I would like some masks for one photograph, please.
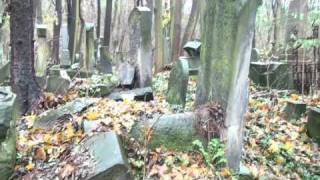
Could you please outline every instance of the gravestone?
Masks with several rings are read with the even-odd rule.
[[[128,162],[122,146],[122,142],[118,136],[115,132],[107,132],[103,133],[98,133],[87,139],[81,144],[84,148],[89,150],[93,157],[95,162],[94,166],[95,166],[94,170],[90,174],[88,179],[93,180],[119,180],[123,179],[129,180],[133,179],[130,174]]]
[[[90,72],[94,71],[95,61],[95,48],[94,31],[94,24],[88,23],[90,24],[86,24],[86,57],[84,63],[84,67],[86,71],[90,71]]]
[[[121,63],[118,68],[118,74],[120,81],[120,85],[124,87],[128,87],[131,88],[133,86],[134,82],[135,71],[135,67],[132,65],[126,62],[122,63]]]
[[[171,62],[170,59],[170,47],[171,47],[170,43],[170,39],[169,37],[165,37],[164,40],[163,46],[164,46],[163,50],[164,50],[163,54],[164,58],[164,66],[167,67],[169,66]]]
[[[306,103],[301,102],[297,101],[288,101],[285,109],[288,119],[289,120],[293,119],[297,120],[300,119],[303,114],[306,113],[306,109],[307,107]]]
[[[168,87],[167,98],[166,96],[167,101],[171,104],[181,105],[185,106],[186,102],[186,96],[188,83],[189,77],[189,64],[187,60],[185,59],[179,59],[177,63],[172,70],[170,74],[169,82]]]
[[[51,92],[57,94],[63,94],[67,92],[69,88],[71,81],[71,79],[66,70],[62,69],[58,69],[57,71],[50,71],[46,81],[45,88],[48,92]]]
[[[106,74],[112,74],[112,66],[111,62],[112,60],[110,55],[109,54],[109,48],[106,46],[102,46],[98,49],[100,49],[100,59],[98,63],[97,70],[98,68],[99,72]]]
[[[8,60],[7,62],[1,65],[0,66],[0,84],[4,83],[10,79],[10,64],[11,64]]]
[[[60,63],[61,67],[69,67],[71,66],[70,53],[70,52],[68,48],[69,39],[68,28],[66,24],[63,24],[61,28],[60,39],[60,51],[59,49],[60,55]]]
[[[293,81],[291,75],[290,77],[289,67],[288,63],[282,62],[278,62],[270,61],[268,62],[251,62],[250,67],[250,72],[249,76],[252,81],[256,84],[263,87],[268,87],[274,89],[292,89],[293,87]]]
[[[320,108],[318,107],[313,107],[309,109],[308,116],[308,121],[306,127],[307,127],[307,131],[308,135],[314,139],[314,140],[320,144]]]
[[[16,111],[15,107],[16,101],[16,95],[12,93],[11,88],[9,87],[0,87],[0,179],[6,179],[10,177],[13,172],[16,158],[16,128],[15,130],[16,125],[15,120],[16,122]]]
[[[259,60],[260,56],[259,50],[255,48],[253,48],[251,52],[251,62],[257,62]]]
[[[36,28],[37,33],[38,37],[36,41],[36,52],[35,66],[36,76],[38,77],[42,77],[46,75],[47,65],[51,55],[51,50],[50,45],[46,38],[47,36],[47,29],[46,25],[37,25]]]
[[[152,56],[152,40],[151,36],[152,26],[152,13],[150,9],[146,7],[136,7],[131,13],[129,19],[129,35],[130,40],[129,47],[129,56],[130,62],[134,62],[137,68],[137,82],[136,86],[141,88],[145,87],[152,86],[152,69],[153,65]]]

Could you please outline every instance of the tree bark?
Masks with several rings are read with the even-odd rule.
[[[181,53],[179,54],[183,54],[183,53],[182,49],[185,44],[191,39],[194,32],[194,30],[197,24],[200,12],[199,10],[200,2],[199,0],[193,0],[193,2],[191,12],[189,18],[188,23],[186,27],[185,32],[182,39],[181,48]]]
[[[162,0],[156,0],[155,3],[155,43],[155,73],[157,73],[161,71],[163,69],[164,65],[164,59],[163,52],[164,44],[162,21]]]
[[[104,34],[104,38],[103,45],[109,47],[110,45],[111,28],[112,18],[112,0],[107,0],[105,18]]]
[[[171,0],[173,6],[172,8],[171,6],[171,14],[172,12],[171,18],[172,16],[171,23],[171,60],[172,62],[176,62],[178,59],[179,58],[181,45],[180,46],[181,36],[181,29],[182,11],[182,0],[175,0],[172,2],[173,0]]]
[[[101,0],[97,0],[97,24],[96,33],[97,39],[100,39],[100,35],[101,23]]]
[[[244,115],[247,109],[248,93],[248,79],[252,42],[254,33],[256,13],[260,1],[254,0],[206,0],[201,2],[202,23],[201,34],[202,41],[201,54],[201,61],[199,78],[196,96],[196,104],[201,105],[210,102],[218,103],[224,109],[225,113],[224,128],[222,138],[226,140],[226,154],[229,167],[236,171],[238,170],[241,156],[244,119]]]
[[[32,107],[35,107],[40,94],[40,89],[35,79],[34,58],[34,34],[33,11],[33,0],[11,0],[10,8],[11,10],[10,26],[11,36],[10,34],[11,42],[12,52],[11,75],[11,84],[14,91],[17,95],[20,112],[23,114],[31,110]]]
[[[54,27],[53,29],[54,33],[53,38],[53,62],[54,64],[58,64],[60,63],[59,54],[60,39],[60,35],[62,19],[62,0],[56,0],[56,5],[55,9],[57,14],[57,18],[54,23]]]

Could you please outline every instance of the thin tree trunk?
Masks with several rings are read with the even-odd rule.
[[[53,62],[54,64],[58,64],[60,63],[59,54],[60,39],[60,35],[62,19],[62,0],[56,0],[56,5],[55,9],[57,14],[57,18],[55,22],[54,23],[54,27],[53,29],[54,33],[53,38]]]
[[[112,0],[107,0],[107,4],[105,16],[105,20],[104,33],[104,38],[103,45],[109,47],[110,47],[110,41],[111,31],[112,15]]]
[[[173,15],[173,19],[171,19],[171,57],[171,61],[174,62],[178,60],[180,53],[181,43],[181,29],[182,11],[182,0],[174,0],[174,2],[172,3],[173,7],[171,7]]]
[[[69,48],[71,63],[73,64],[75,60],[75,55],[77,46],[77,42],[79,34],[79,14],[80,10],[79,1],[81,0],[67,0],[68,12],[68,25],[69,43]]]
[[[156,0],[155,3],[155,43],[155,73],[157,73],[161,71],[163,69],[164,65],[163,47],[164,43],[162,21],[162,0]]]
[[[197,24],[197,21],[199,16],[200,10],[199,12],[200,1],[198,0],[193,0],[192,5],[192,7],[188,22],[188,23],[186,27],[184,35],[182,39],[181,48],[191,39],[194,32],[194,30]],[[184,54],[183,53],[182,49],[180,54]]]
[[[96,35],[98,39],[100,39],[100,35],[101,23],[101,0],[97,0],[97,22]]]
[[[24,114],[29,111],[36,106],[41,91],[35,79],[34,58],[34,34],[33,11],[33,0],[11,0],[11,15],[10,19],[11,43],[12,50],[11,77],[11,85],[18,98],[18,103],[21,113]]]

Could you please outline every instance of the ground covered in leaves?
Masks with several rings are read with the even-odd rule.
[[[90,154],[84,149],[79,148],[78,144],[86,137],[91,136],[94,132],[114,130],[127,142],[126,151],[136,179],[174,179],[178,180],[191,179],[230,179],[235,178],[227,168],[209,166],[199,148],[189,152],[180,152],[168,151],[161,147],[151,150],[129,138],[128,134],[135,121],[139,121],[143,117],[151,118],[157,114],[172,113],[183,111],[181,107],[168,105],[165,100],[168,76],[168,71],[157,76],[154,83],[155,100],[150,102],[138,102],[128,99],[118,102],[104,98],[95,98],[95,105],[78,114],[71,114],[61,119],[55,127],[49,130],[34,128],[33,124],[38,114],[32,114],[22,118],[18,121],[17,162],[15,173],[15,178],[20,179],[77,179],[87,177],[94,163]],[[319,179],[320,167],[319,146],[311,141],[306,134],[304,127],[306,121],[305,117],[295,121],[288,121],[283,112],[287,99],[303,98],[297,95],[291,95],[287,92],[257,90],[252,86],[250,96],[249,111],[246,117],[245,143],[244,147],[243,164],[247,166],[255,178],[264,177],[268,179],[272,178],[279,179]],[[71,91],[66,95],[62,97],[47,94],[40,105],[38,113],[47,109],[56,107],[79,96],[77,92]],[[192,106],[195,95],[195,78],[191,77],[189,84],[186,110],[192,110]],[[97,122],[93,133],[84,133],[83,121],[92,121]],[[315,105],[320,104],[318,100],[304,97],[303,99],[309,103]]]

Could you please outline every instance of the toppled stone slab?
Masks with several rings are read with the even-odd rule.
[[[287,105],[285,109],[288,119],[288,120],[295,119],[295,120],[300,119],[303,114],[306,113],[307,104],[302,102],[294,101],[289,101],[288,100]]]
[[[307,128],[308,135],[312,138],[317,142],[320,144],[320,108],[316,107],[313,107],[309,109],[308,116],[308,121],[306,126]]]
[[[95,103],[95,100],[94,100],[90,98],[79,98],[77,99],[72,101],[67,103],[67,104],[61,106],[56,109],[52,109],[45,112],[39,115],[35,122],[34,127],[41,128],[49,128],[54,125],[54,124],[58,119],[67,114],[72,114],[80,112],[87,108]]]
[[[115,88],[119,86],[119,79],[115,76],[111,74],[106,74],[102,75],[93,75],[89,80],[87,84],[79,85],[81,86],[76,87],[76,89],[80,91],[81,94],[84,94],[95,97],[104,97],[109,95],[114,89]]]
[[[116,101],[120,101],[125,99],[126,98],[131,97],[129,98],[138,101],[150,101],[154,99],[153,94],[152,88],[150,87],[146,87],[148,88],[139,88],[131,90],[126,91],[114,92],[109,95],[108,98]]]
[[[99,133],[85,140],[82,144],[83,147],[89,150],[93,157],[95,161],[95,166],[94,170],[89,177],[90,180],[129,180],[133,179],[129,172],[129,167],[127,159],[124,153],[122,145],[120,139],[115,132],[106,132],[104,133]]]
[[[151,137],[148,143],[148,147],[152,149],[162,146],[170,150],[178,150],[185,151],[192,150],[193,147],[192,144],[193,141],[198,139],[203,140],[197,132],[195,122],[196,124],[196,117],[194,113],[180,113],[182,114],[163,115],[159,117],[151,119],[147,119],[146,121],[140,121],[135,124],[132,128],[129,135],[141,143],[145,142],[145,138],[148,133],[149,132],[145,132],[145,129],[151,129],[152,133]]]
[[[15,105],[16,99],[16,95],[12,93],[10,87],[0,87],[0,179],[8,179],[11,175],[14,169],[15,162],[16,158],[16,134],[15,130],[16,112]]]

